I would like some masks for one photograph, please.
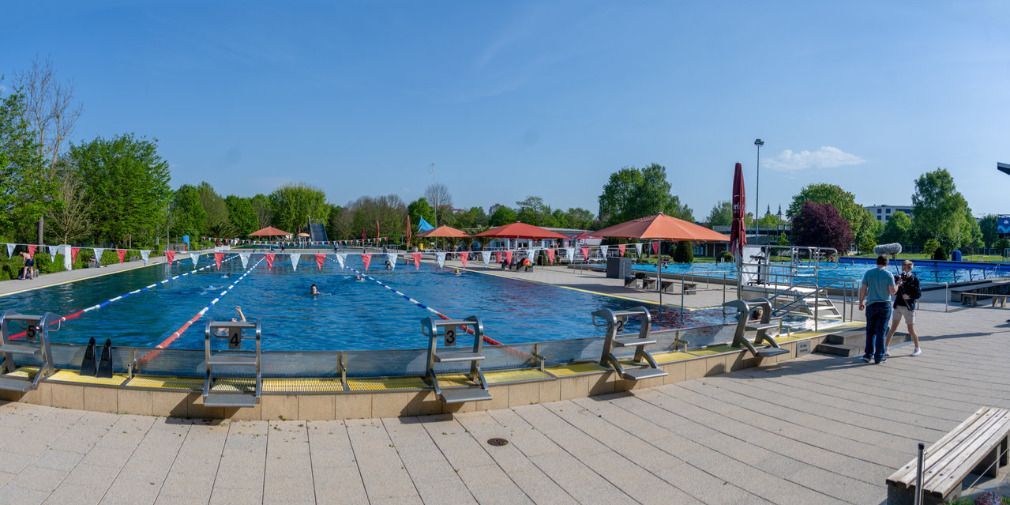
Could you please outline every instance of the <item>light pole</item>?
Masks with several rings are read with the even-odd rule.
[[[764,140],[758,138],[753,142],[757,149],[756,177],[755,192],[755,239],[758,240],[759,230],[759,221],[760,217],[759,210],[759,198],[760,176],[760,149],[764,144]]]

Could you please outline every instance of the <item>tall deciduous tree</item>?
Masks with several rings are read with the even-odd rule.
[[[271,225],[272,217],[270,199],[266,196],[262,194],[258,194],[250,198],[250,202],[256,215],[257,223],[256,229],[264,228]]]
[[[47,167],[53,168],[60,156],[63,148],[74,128],[81,112],[81,106],[74,101],[74,91],[72,85],[60,81],[50,60],[40,61],[36,59],[28,70],[16,76],[16,83],[24,92],[26,99],[26,111],[30,126],[36,136],[36,143],[40,155]],[[57,175],[51,171],[49,175]]]
[[[432,221],[432,224],[436,226],[447,221],[452,209],[452,198],[447,186],[438,182],[427,187],[425,191],[425,198],[435,211],[436,215],[435,217],[439,222]]]
[[[501,226],[507,224],[513,223],[517,221],[517,214],[513,209],[505,205],[497,204],[491,207],[492,209],[489,218],[489,226]]]
[[[957,189],[953,177],[946,169],[940,168],[922,175],[916,180],[914,193],[912,197],[913,209],[913,236],[920,244],[931,238],[937,240],[943,249],[948,250],[965,245],[973,245],[974,239],[982,237],[979,230],[977,238],[974,233],[978,226],[971,214],[967,201]]]
[[[711,227],[718,226],[729,226],[732,222],[732,204],[728,201],[720,201],[714,205],[706,219],[706,224]]]
[[[93,235],[96,242],[121,244],[128,247],[134,244],[150,245],[164,222],[172,194],[169,185],[170,177],[168,163],[158,154],[156,142],[126,134],[109,139],[99,138],[83,144],[72,146],[68,154],[73,163],[78,167],[85,182],[85,193],[92,206]]]
[[[26,116],[25,97],[18,89],[0,100],[0,235],[19,241],[34,241],[32,232],[36,221],[43,216],[51,203],[53,190],[51,178],[46,177],[44,164],[35,135]]]
[[[231,224],[227,205],[224,200],[214,189],[208,182],[202,182],[197,188],[199,193],[201,205],[202,205],[206,214],[206,226],[203,231],[208,235],[218,238],[227,238],[234,234],[234,229]]]
[[[904,212],[898,211],[891,216],[884,228],[880,238],[880,243],[900,243],[906,246],[910,244],[912,225],[911,218]]]
[[[188,185],[182,185],[174,193],[171,205],[170,216],[172,234],[178,237],[186,235],[197,238],[206,234],[207,226],[207,215],[200,198],[200,191],[196,186]]]
[[[228,218],[235,233],[240,237],[244,237],[260,228],[258,225],[258,217],[250,199],[233,195],[229,195],[224,199],[228,214]]]
[[[853,241],[853,236],[849,223],[831,203],[819,203],[806,201],[792,219],[792,232],[793,242],[801,246],[833,247],[841,253],[848,251]]]
[[[982,238],[985,247],[995,247],[996,242],[999,240],[998,225],[998,215],[989,214],[982,217],[979,221],[979,225]]]
[[[421,197],[407,205],[407,209],[412,225],[416,229],[422,218],[430,224],[434,225],[435,219],[435,214],[434,210],[425,197]]]
[[[611,175],[599,198],[599,216],[604,226],[609,225],[662,212],[675,217],[693,221],[693,214],[690,208],[680,202],[679,197],[671,194],[671,185],[667,179],[666,168],[656,163],[640,169],[632,167],[621,169]]]
[[[835,184],[819,183],[806,186],[794,197],[787,211],[787,215],[791,220],[797,215],[806,202],[824,203],[831,204],[848,223],[855,239],[859,243],[866,243],[871,236],[874,240],[880,229],[875,226],[876,220],[865,208],[855,202],[855,196]]]
[[[283,230],[296,234],[300,228],[306,227],[310,219],[315,222],[321,222],[329,217],[329,211],[323,191],[304,184],[285,185],[269,195],[273,224]]]
[[[75,243],[88,235],[91,229],[91,203],[85,195],[85,184],[77,168],[65,160],[60,160],[53,169],[58,183],[55,203],[49,210],[46,223],[53,229],[60,243],[68,244]]]

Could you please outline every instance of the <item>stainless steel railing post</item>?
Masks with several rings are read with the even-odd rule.
[[[917,456],[917,469],[915,490],[914,505],[922,505],[923,490],[922,492],[924,457],[924,444],[920,442],[918,445]]]

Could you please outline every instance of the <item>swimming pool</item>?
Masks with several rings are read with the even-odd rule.
[[[791,274],[791,264],[786,262],[772,262],[770,281],[788,285],[791,276],[798,285],[814,285],[816,279],[818,286],[836,288],[851,287],[859,282],[866,270],[873,268],[875,260],[863,258],[842,258],[838,263],[821,262],[816,264],[804,262],[797,265],[795,275]],[[993,264],[958,262],[915,261],[915,271],[924,286],[960,283],[1002,277],[1010,277],[1010,264]],[[718,263],[671,264],[663,268],[663,273],[694,275],[719,279],[736,279],[736,267],[733,262]],[[635,265],[633,269],[648,272],[656,272],[656,265]],[[888,269],[896,273],[900,270],[900,257],[898,262],[892,262]]]
[[[425,263],[416,271],[413,265],[400,264],[391,272],[382,268],[383,255],[376,253],[368,279],[357,281],[351,270],[341,268],[330,253],[319,270],[312,255],[304,254],[296,271],[286,255],[278,255],[272,269],[268,269],[262,254],[254,254],[245,270],[235,254],[228,254],[219,271],[205,255],[196,272],[191,261],[178,259],[172,266],[158,265],[0,298],[0,309],[34,313],[48,311],[64,316],[126,294],[130,295],[65,322],[61,330],[51,333],[52,342],[82,344],[92,337],[101,342],[110,337],[115,346],[149,348],[169,340],[169,349],[202,349],[204,322],[235,317],[235,306],[241,306],[247,317],[263,323],[263,350],[278,351],[392,350],[425,348],[427,341],[420,333],[420,319],[434,314],[392,291],[397,289],[414,300],[454,318],[479,315],[489,337],[508,345],[599,336],[602,332],[592,324],[591,311],[604,307],[622,311],[643,304],[628,300],[470,272],[458,276]],[[691,311],[669,310],[658,311],[651,307],[657,328],[676,328],[721,326],[729,322],[721,309]],[[347,257],[348,269],[362,269],[361,257],[355,254]],[[199,321],[186,328],[185,323],[216,299]],[[320,296],[308,295],[312,283],[319,285]]]

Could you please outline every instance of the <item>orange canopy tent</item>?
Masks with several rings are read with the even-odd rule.
[[[436,228],[418,235],[419,237],[428,238],[469,238],[469,235],[458,229],[444,225],[443,225]]]
[[[250,237],[270,237],[287,236],[291,235],[290,233],[276,228],[271,226],[268,226],[249,234]]]
[[[567,239],[567,236],[536,226],[524,223],[518,222],[492,228],[478,234],[474,237],[496,238],[529,239]]]
[[[730,237],[705,227],[660,213],[660,214],[639,218],[598,230],[594,234],[602,237],[627,238],[646,240],[694,241],[711,242],[730,242]],[[660,308],[662,305],[662,261],[657,261],[657,289],[659,293]]]

